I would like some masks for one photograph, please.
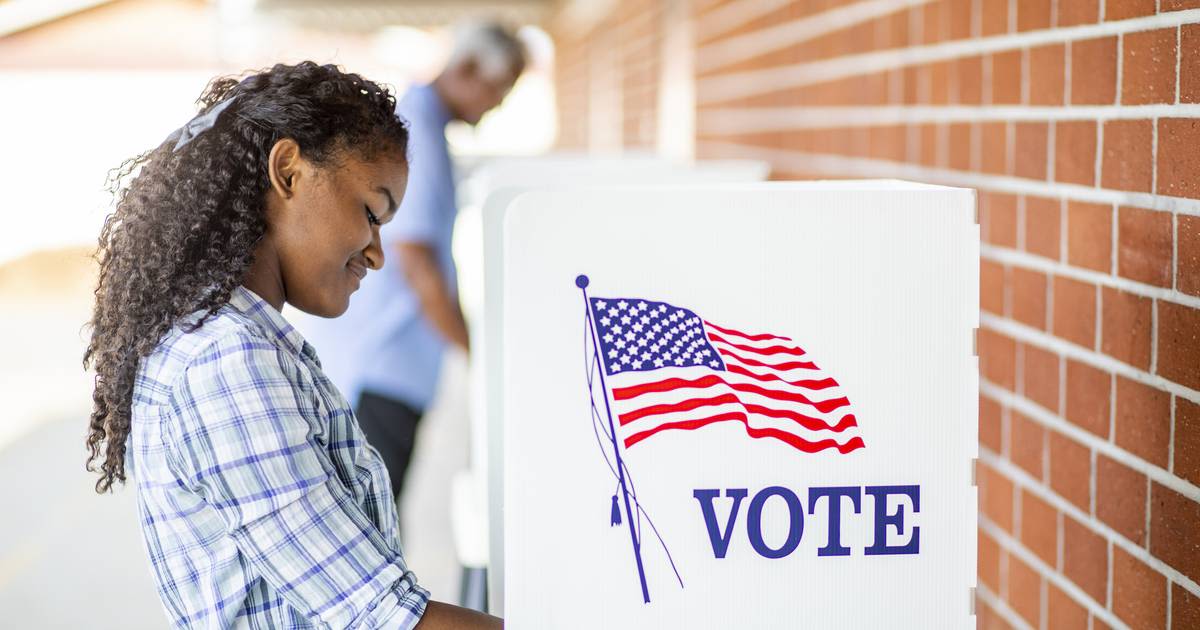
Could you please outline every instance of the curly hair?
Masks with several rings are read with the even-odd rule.
[[[85,368],[95,367],[93,403],[86,440],[88,471],[100,473],[96,492],[108,492],[115,482],[125,483],[126,439],[130,431],[133,393],[139,364],[181,317],[197,312],[204,313],[189,330],[195,330],[226,303],[252,263],[255,249],[265,233],[264,198],[269,186],[268,157],[275,143],[287,137],[297,142],[304,158],[320,166],[334,166],[350,151],[365,159],[374,159],[381,151],[396,152],[405,160],[409,136],[405,123],[395,115],[396,97],[385,87],[334,66],[305,62],[278,66],[242,77],[221,77],[210,82],[196,102],[202,114],[232,98],[213,126],[177,148],[175,137],[112,170],[109,181],[115,207],[102,226],[96,258],[100,266],[89,342],[83,359]]]

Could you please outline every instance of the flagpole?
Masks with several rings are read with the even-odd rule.
[[[626,485],[621,453],[617,441],[616,432],[608,399],[608,392],[605,382],[604,375],[603,358],[600,353],[594,322],[591,316],[591,307],[587,297],[586,287],[590,284],[587,275],[581,275],[576,278],[576,284],[581,290],[583,294],[589,329],[592,338],[594,351],[597,361],[601,362],[599,369],[602,391],[610,429],[610,436],[615,458],[619,483],[624,501],[626,517],[628,524],[642,592],[645,604],[650,601],[640,550],[640,543],[636,535],[634,527],[634,515],[630,508],[629,495]]]

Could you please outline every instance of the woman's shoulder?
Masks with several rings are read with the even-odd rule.
[[[161,396],[150,396],[164,403],[177,384],[193,366],[233,360],[243,360],[250,354],[277,354],[276,345],[254,321],[238,310],[227,304],[206,318],[202,318],[202,313],[194,313],[183,318],[167,332],[150,355],[143,360],[139,373],[139,384],[142,388],[157,391]]]

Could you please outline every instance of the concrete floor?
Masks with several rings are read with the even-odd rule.
[[[158,600],[141,540],[132,492],[122,490],[102,497],[93,493],[94,476],[84,471],[83,439],[87,410],[81,407],[76,414],[60,415],[58,420],[37,422],[0,448],[0,543],[0,608],[5,628],[77,628],[134,630],[165,627],[166,619]],[[456,601],[459,577],[452,540],[449,513],[450,478],[466,465],[469,450],[465,398],[465,366],[461,358],[453,356],[446,367],[440,400],[424,419],[405,505],[405,553],[410,566],[437,600]]]

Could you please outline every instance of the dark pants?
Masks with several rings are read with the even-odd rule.
[[[407,470],[411,461],[418,424],[423,413],[400,401],[364,390],[360,396],[355,411],[356,417],[369,443],[380,453],[388,471],[394,494],[399,495],[402,491]]]

